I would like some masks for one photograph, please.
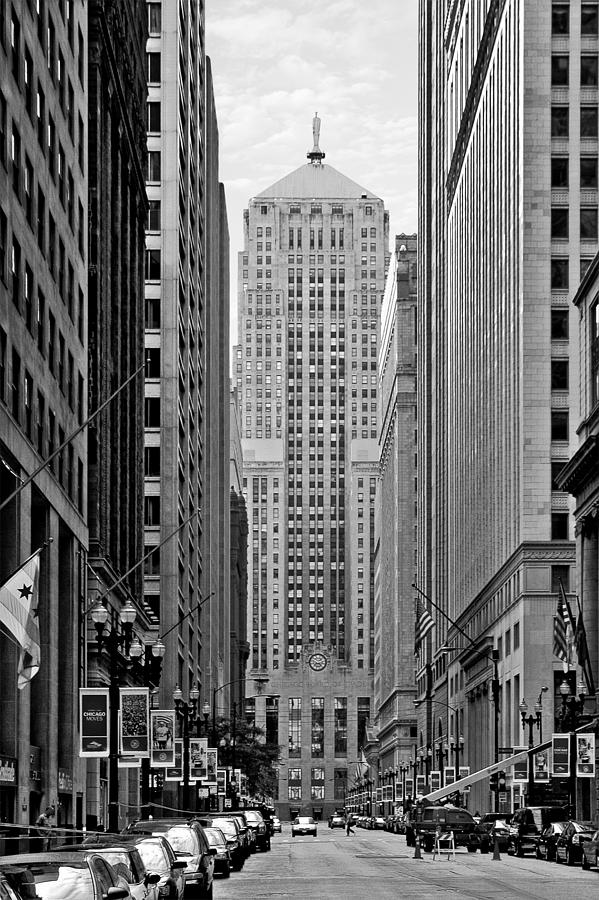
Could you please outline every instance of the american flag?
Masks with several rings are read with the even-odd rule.
[[[421,603],[417,598],[416,605],[415,643],[415,653],[417,653],[424,639],[429,632],[434,627],[435,623],[432,617],[426,608]]]
[[[553,640],[553,654],[567,664],[569,659],[569,649],[568,630],[572,628],[567,606],[565,602],[563,586],[560,581],[560,591],[558,597],[558,603],[556,613],[554,617]]]

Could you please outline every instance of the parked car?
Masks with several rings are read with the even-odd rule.
[[[371,828],[374,830],[381,829],[379,830],[384,830],[385,826],[385,819],[381,816],[376,816],[371,817]]]
[[[235,870],[240,871],[243,867],[246,858],[249,852],[243,845],[238,820],[232,816],[224,816],[213,817],[208,814],[199,816],[199,820],[205,830],[210,827],[217,827],[223,832],[231,858],[231,867]]]
[[[173,849],[167,839],[163,835],[157,834],[152,836],[138,838],[134,843],[137,848],[147,870],[158,873],[160,877],[158,882],[159,896],[173,900],[183,900],[185,885],[183,871],[187,865],[185,860],[177,858]]]
[[[106,860],[112,866],[120,880],[127,884],[133,900],[160,900],[158,885],[160,878],[159,873],[151,873],[147,871],[137,848],[131,843],[121,843],[120,839],[101,842],[98,835],[93,851]],[[77,851],[90,852],[89,845],[82,844],[80,845],[63,845],[56,848],[56,852],[66,852],[71,853]]]
[[[0,871],[18,897],[34,897],[40,900],[62,900],[66,897],[70,900],[125,900],[132,897],[128,887],[119,882],[118,876],[108,862],[96,853],[75,851],[71,853],[49,851],[44,853],[21,854],[0,857]]]
[[[237,829],[241,852],[233,853],[234,868],[240,869],[245,861],[255,849],[255,836],[253,830],[249,828],[244,816],[237,811],[229,813],[228,812],[214,812],[200,813],[195,817],[203,826],[215,824],[220,827],[219,822],[222,819],[234,822]]]
[[[420,838],[420,842],[425,851],[432,851],[435,843],[435,834],[438,826],[443,832],[452,831],[454,836],[455,845],[469,847],[470,834],[474,831],[476,824],[471,814],[466,810],[446,804],[445,806],[433,806],[423,807],[417,810],[413,821],[415,836]]]
[[[544,859],[548,861],[555,861],[556,855],[556,842],[568,822],[553,822],[546,826],[537,838],[536,851],[535,855],[537,859]]]
[[[263,818],[262,814],[259,810],[251,809],[244,809],[244,815],[249,826],[254,831],[256,839],[256,848],[268,852],[271,848],[271,837],[270,830]]]
[[[13,889],[8,882],[3,874],[0,874],[0,900],[19,900],[19,899]]]
[[[170,817],[147,820],[139,820],[127,828],[127,833],[162,834],[171,845],[177,857],[186,861],[186,867],[183,871],[186,886],[196,890],[200,897],[211,897],[214,868],[214,855],[209,846],[202,825],[196,820],[187,820],[182,818]]]
[[[279,817],[275,816],[273,816],[272,821],[274,833],[281,833],[282,831],[282,826]]]
[[[211,826],[204,829],[210,848],[216,850],[214,861],[214,872],[221,874],[227,879],[230,875],[232,864],[231,856],[227,845],[227,841],[222,830],[215,826]]]
[[[508,851],[522,857],[526,852],[536,852],[537,840],[539,836],[547,826],[553,822],[567,820],[567,812],[563,807],[553,806],[535,806],[519,808],[513,815],[510,825],[510,833]]]
[[[599,865],[599,858],[598,854],[599,850],[599,830],[596,830],[593,834],[590,840],[583,842],[582,847],[583,852],[582,861],[582,868],[586,870]]]
[[[315,837],[317,836],[317,825],[315,821],[312,817],[304,816],[299,816],[293,820],[291,828],[291,834],[294,838],[296,835],[311,834]]]
[[[487,813],[481,817],[469,837],[468,850],[475,853],[478,848],[483,853],[487,853],[494,848],[496,840],[500,851],[506,852],[509,844],[509,824],[512,818],[510,813]]]
[[[345,828],[345,821],[344,817],[338,814],[335,814],[329,817],[328,827],[332,829],[338,827]]]
[[[582,848],[584,842],[591,840],[595,831],[592,822],[587,822],[569,821],[556,841],[556,854],[555,859],[557,863],[564,862],[568,865],[581,864],[583,855]]]

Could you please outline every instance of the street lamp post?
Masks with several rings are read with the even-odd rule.
[[[399,767],[399,771],[401,775],[402,783],[402,804],[405,810],[407,797],[406,796],[406,779],[408,771],[410,771],[410,765],[407,763],[401,763]]]
[[[182,726],[183,757],[182,761],[183,773],[183,802],[185,811],[190,812],[192,804],[190,790],[190,730],[198,725],[201,720],[198,711],[198,704],[200,693],[196,684],[193,685],[189,693],[189,701],[184,700],[182,691],[178,683],[173,691],[173,698],[176,714]]]
[[[534,792],[534,757],[532,751],[534,744],[534,726],[539,732],[541,727],[541,710],[539,704],[535,704],[535,716],[532,713],[527,716],[528,706],[524,698],[520,704],[519,708],[521,715],[523,731],[528,727],[528,794],[527,801],[528,805],[532,805]]]
[[[443,782],[444,759],[448,757],[448,746],[447,742],[440,738],[436,749],[436,753],[438,762],[438,768],[440,773],[441,779],[441,785]]]
[[[586,700],[586,687],[584,681],[580,680],[578,686],[578,697],[572,692],[568,680],[564,677],[560,686],[560,693],[562,700],[562,706],[560,716],[561,728],[569,731],[570,749],[570,769],[568,783],[569,805],[570,818],[576,818],[577,796],[576,751],[576,736],[575,732],[580,718],[584,713],[584,708]]]
[[[108,802],[108,831],[116,834],[119,830],[119,812],[118,791],[119,787],[118,758],[118,712],[120,699],[119,692],[120,681],[119,670],[122,664],[120,658],[121,648],[124,652],[124,658],[128,658],[132,641],[133,627],[136,617],[136,609],[131,601],[127,600],[120,610],[119,620],[122,630],[118,631],[116,626],[105,636],[104,631],[109,615],[109,609],[99,602],[89,611],[97,634],[97,653],[99,662],[104,645],[108,649],[109,669],[109,699],[110,711],[109,734],[109,779]]]
[[[464,744],[464,738],[461,732],[456,740],[451,734],[450,743],[451,751],[454,757],[455,777],[456,781],[458,781],[460,776],[459,775],[460,755]],[[456,791],[456,804],[459,808],[461,804],[460,792]]]

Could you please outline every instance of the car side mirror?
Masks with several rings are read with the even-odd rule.
[[[218,852],[216,847],[210,847],[208,851],[210,855],[215,856],[217,855],[217,851]]]
[[[159,873],[147,873],[144,882],[146,885],[152,885],[156,884],[160,881],[160,877],[161,877]]]
[[[130,893],[128,888],[120,887],[110,887],[104,896],[108,900],[125,900],[130,897]]]
[[[174,860],[171,866],[172,869],[178,869],[176,870],[187,868],[187,861],[178,859],[177,859],[175,860]]]

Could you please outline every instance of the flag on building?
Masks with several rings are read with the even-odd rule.
[[[589,694],[594,696],[595,692],[595,687],[592,669],[589,656],[586,632],[579,598],[577,596],[577,602],[578,612],[576,626],[574,634],[574,644],[576,649],[579,665],[583,672]]]
[[[431,631],[435,624],[434,620],[426,608],[421,604],[420,599],[417,599],[416,604],[415,646],[415,654],[417,654],[420,647],[427,634]]]
[[[362,748],[360,758],[356,765],[354,780],[357,782],[363,778],[370,767],[365,756],[363,749]]]
[[[21,649],[18,667],[18,688],[22,689],[37,674],[40,664],[40,639],[37,613],[38,599],[39,550],[14,574],[0,587],[0,622],[13,636]]]
[[[569,620],[566,606],[563,601],[563,589],[560,581],[560,589],[556,613],[554,617],[553,638],[553,654],[567,664],[569,655],[569,647],[567,633]]]

